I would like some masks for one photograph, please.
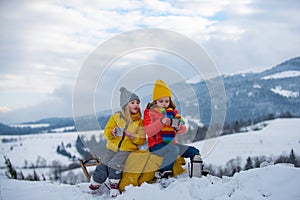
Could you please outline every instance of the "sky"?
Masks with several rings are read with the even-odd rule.
[[[286,60],[300,55],[299,44],[300,20],[300,2],[296,0],[283,1],[279,0],[230,0],[168,1],[149,0],[143,1],[115,1],[94,0],[87,2],[82,0],[74,1],[69,0],[63,1],[41,1],[31,0],[17,1],[1,0],[0,8],[0,122],[7,123],[14,123],[35,120],[47,117],[68,117],[73,116],[72,97],[77,78],[86,61],[96,48],[110,39],[126,32],[149,28],[156,28],[170,30],[183,35],[191,39],[203,48],[215,65],[220,74],[232,74],[252,71],[256,72],[268,69]],[[166,57],[146,51],[139,51],[120,59],[118,63],[111,67],[111,71],[118,71],[126,63],[133,62],[140,65],[154,63],[171,66],[177,64],[171,56]],[[111,75],[99,84],[112,85],[118,81],[119,73],[111,73]],[[128,86],[128,88],[136,91],[137,87]],[[164,75],[156,76],[152,78],[164,78]],[[109,105],[102,103],[103,109]],[[144,84],[151,86],[151,81]],[[110,95],[108,90],[104,96]],[[138,76],[145,76],[144,72]]]

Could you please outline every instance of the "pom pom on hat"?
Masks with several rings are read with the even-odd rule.
[[[129,102],[135,100],[136,100],[140,101],[139,97],[135,94],[129,91],[124,87],[121,87],[120,90],[120,106],[123,107],[127,105],[128,103]]]
[[[152,98],[153,101],[159,99],[163,97],[172,97],[172,95],[171,91],[167,85],[163,80],[157,80],[154,85],[153,91]]]

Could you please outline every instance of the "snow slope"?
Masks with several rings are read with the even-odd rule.
[[[239,156],[244,163],[248,156],[278,156],[282,154],[288,155],[293,148],[297,156],[300,154],[300,137],[299,133],[300,127],[300,118],[293,118],[291,119],[277,119],[264,122],[267,126],[258,131],[252,131],[219,137],[218,139],[211,139],[190,144],[197,147],[201,150],[204,162],[208,164],[219,165],[225,165],[226,162]],[[96,139],[103,131],[91,131],[87,132],[82,132],[56,133],[38,134],[19,136],[0,136],[1,145],[0,150],[1,155],[7,156],[15,167],[23,167],[26,160],[28,165],[35,164],[38,159],[41,160],[45,159],[48,165],[55,161],[59,161],[66,165],[72,162],[72,161],[66,157],[56,153],[56,147],[63,142],[65,146],[70,143],[72,146],[65,149],[77,158],[81,155],[76,151],[75,143],[78,135],[85,135],[86,138],[90,138],[92,135],[96,135]],[[206,151],[203,147],[211,142],[215,145]],[[4,159],[0,159],[0,166],[4,168]],[[3,139],[12,139],[12,141],[3,143]]]
[[[300,199],[299,182],[300,184],[300,168],[296,168],[278,164],[261,168],[244,171],[237,173],[232,177],[223,177],[222,179],[214,177],[206,178],[207,177],[195,178],[182,177],[177,179],[167,188],[161,189],[158,184],[150,184],[144,183],[139,187],[127,186],[121,195],[113,199],[118,200],[151,200],[155,199],[160,200],[177,199],[192,200],[196,199],[211,200],[224,200],[228,199],[237,200],[248,200],[253,199],[257,200],[261,199],[266,200],[281,200],[283,199],[296,200]],[[1,186],[1,200],[8,200],[12,199],[25,200],[35,200],[39,199],[48,200],[64,200],[111,199],[108,195],[108,190],[104,188],[100,188],[102,192],[94,194],[88,193],[88,183],[84,183],[76,185],[64,185],[47,181],[43,182],[32,182],[13,180],[0,176]]]
[[[203,149],[203,146],[211,142],[213,144],[209,150],[205,152],[201,151],[204,158],[204,162],[208,164],[219,165],[221,166],[226,164],[226,162],[230,160],[235,158],[240,157],[242,162],[245,162],[248,156],[254,157],[255,156],[278,156],[282,154],[289,155],[292,148],[297,156],[300,154],[300,136],[299,132],[300,128],[300,118],[296,118],[292,119],[277,119],[264,122],[268,125],[261,130],[235,134],[223,136],[216,139],[210,139],[192,144],[200,149]]]
[[[32,164],[36,164],[37,160],[45,160],[49,166],[53,161],[58,161],[66,165],[72,162],[68,157],[57,154],[56,150],[58,145],[64,144],[66,150],[77,158],[80,158],[80,156],[76,149],[75,143],[78,135],[83,135],[89,138],[93,135],[99,135],[102,131],[88,131],[77,133],[78,132],[58,133],[46,133],[36,134],[17,136],[6,136],[4,135],[0,136],[1,142],[0,151],[1,155],[4,155],[8,157],[14,166],[19,167],[23,167],[25,162],[27,162],[29,167]],[[5,166],[4,159],[0,158],[0,166]],[[10,140],[10,142],[3,142],[3,139]],[[71,147],[66,147],[68,143]]]

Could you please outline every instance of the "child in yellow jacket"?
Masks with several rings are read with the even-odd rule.
[[[141,115],[140,105],[140,101],[139,97],[135,94],[130,92],[126,88],[122,87],[120,90],[121,93],[120,98],[120,104],[121,110],[113,114],[110,118],[104,130],[104,135],[107,140],[106,151],[103,158],[100,163],[96,168],[95,172],[91,178],[89,187],[91,190],[95,190],[99,188],[101,184],[105,182],[108,177],[110,181],[111,192],[111,196],[114,197],[120,193],[118,185],[122,176],[122,171],[127,158],[132,151],[138,150],[139,146],[143,145],[146,140],[146,135],[144,131],[143,125],[143,121]]]

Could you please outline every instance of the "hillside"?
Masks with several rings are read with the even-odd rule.
[[[298,109],[300,106],[300,97],[299,93],[300,89],[300,57],[297,57],[284,62],[263,72],[257,73],[246,73],[227,76],[222,76],[226,98],[226,123],[230,123],[242,120],[246,121],[249,120],[255,121],[267,115],[271,114],[275,117],[282,115],[300,116],[300,110]],[[211,97],[205,81],[199,81],[201,82],[191,84],[198,99],[198,102],[189,95],[185,95],[183,90],[182,94],[176,94],[179,96],[185,96],[183,105],[185,112],[196,118],[199,117],[198,108],[189,105],[199,105],[201,122],[208,124],[211,117]]]
[[[300,97],[299,93],[300,89],[300,57],[296,57],[273,67],[268,70],[258,73],[244,73],[227,76],[223,75],[222,78],[224,85],[226,100],[226,115],[225,124],[233,124],[238,121],[256,122],[264,120],[268,115],[268,118],[287,117],[300,117]],[[51,118],[43,119],[32,122],[24,122],[20,124],[12,125],[4,124],[0,122],[0,135],[16,135],[38,133],[42,132],[46,133],[53,132],[68,132],[80,127],[80,130],[96,130],[105,127],[110,115],[111,111],[108,110],[97,113],[99,126],[91,124],[90,116],[83,116],[76,120],[77,128],[73,118]],[[170,86],[179,92],[174,96],[181,96],[181,102],[177,104],[179,109],[184,110],[183,117],[198,120],[202,124],[208,125],[211,118],[211,99],[210,92],[207,87],[207,82],[199,80],[199,75],[197,75],[194,81],[187,80],[185,83],[181,82]],[[145,108],[145,104],[151,100],[151,96],[142,97],[142,108]],[[186,88],[192,88],[194,94],[187,94]],[[62,129],[67,126],[69,129]],[[195,129],[197,124],[193,124]],[[214,78],[208,81],[214,81]]]
[[[262,168],[245,171],[236,174],[232,177],[223,177],[222,179],[214,177],[206,178],[207,177],[197,178],[179,177],[167,188],[161,189],[158,184],[143,184],[139,187],[128,186],[121,195],[112,199],[121,200],[150,200],[157,199],[161,200],[174,199],[183,199],[187,200],[202,199],[208,199],[212,200],[223,199],[234,199],[238,200],[259,199],[283,200],[282,199],[296,200],[300,199],[300,193],[298,188],[300,177],[300,168],[296,168],[283,165],[275,165]],[[47,181],[37,182],[20,181],[9,179],[2,176],[0,178],[1,183],[0,194],[2,200],[18,199],[19,200],[34,200],[38,199],[51,200],[67,200],[106,199],[110,199],[108,191],[104,186],[99,193],[93,194],[88,193],[88,183],[83,183],[75,185],[67,185],[55,183]]]
[[[202,152],[206,163],[216,165],[224,165],[228,161],[235,158],[240,157],[243,166],[248,156],[262,156],[274,157],[283,154],[288,156],[292,148],[298,155],[300,152],[300,140],[299,136],[300,124],[300,119],[298,118],[296,119],[278,119],[262,122],[267,126],[261,130],[257,131],[252,131],[223,136],[220,137],[194,143],[193,145],[201,149],[208,144],[213,144],[212,148],[206,152]]]
[[[235,173],[233,177],[224,177],[221,179],[216,177],[202,178],[189,178],[187,172],[181,175],[166,189],[161,189],[158,184],[148,184],[144,183],[141,187],[136,187],[128,186],[123,194],[116,199],[224,199],[300,199],[300,193],[298,188],[300,177],[300,168],[296,168],[281,164],[277,164],[268,167],[243,171],[239,173]],[[277,156],[281,154],[288,154],[292,147],[297,155],[300,151],[300,143],[299,139],[300,119],[277,119],[263,122],[265,127],[261,130],[229,135],[220,137],[216,140],[211,139],[191,144],[201,149],[205,165],[212,164],[216,166],[224,165],[231,159],[240,157],[241,162],[245,162],[248,156]],[[74,162],[78,163],[77,159],[82,156],[76,151],[75,143],[78,135],[83,136],[88,140],[94,137],[99,141],[102,131],[88,131],[86,132],[56,133],[38,134],[18,136],[0,136],[1,142],[1,155],[9,157],[12,163],[18,171],[22,171],[24,175],[32,173],[33,169],[29,168],[23,168],[26,162],[27,167],[33,164],[48,164],[59,162],[65,166]],[[61,182],[68,183],[72,178],[76,185],[65,185],[49,179],[55,173],[52,168],[35,168],[36,173],[40,176],[43,174],[47,181],[33,182],[12,180],[5,177],[4,159],[0,161],[2,169],[0,174],[1,188],[1,199],[22,199],[27,200],[42,199],[76,199],[80,200],[93,198],[100,199],[108,199],[108,191],[102,187],[102,193],[92,194],[86,193],[88,192],[86,180],[80,168],[74,170],[63,172]],[[58,145],[62,145],[63,142],[66,150],[75,156],[75,160],[71,159],[56,152]],[[204,147],[211,142],[213,140],[213,148],[206,152]],[[93,167],[88,169],[93,170]]]
[[[230,160],[240,157],[243,164],[249,156],[278,156],[282,154],[288,155],[292,148],[298,156],[300,153],[300,143],[299,139],[300,119],[278,119],[263,122],[265,127],[261,130],[223,136],[216,139],[211,139],[190,144],[200,149],[206,165],[210,164],[218,166],[224,166]],[[17,168],[41,164],[49,166],[54,162],[59,162],[64,165],[68,165],[74,162],[81,157],[76,148],[76,140],[79,135],[87,141],[92,139],[98,142],[103,139],[102,131],[88,131],[86,132],[53,133],[18,136],[0,136],[1,146],[0,151],[1,155],[7,156],[15,167],[19,167]],[[57,147],[62,146],[62,142],[64,147],[74,158],[72,159],[57,153]],[[99,153],[101,147],[97,143],[88,146],[92,153]],[[4,159],[0,159],[0,167],[5,167]],[[208,148],[209,144],[213,145]]]

